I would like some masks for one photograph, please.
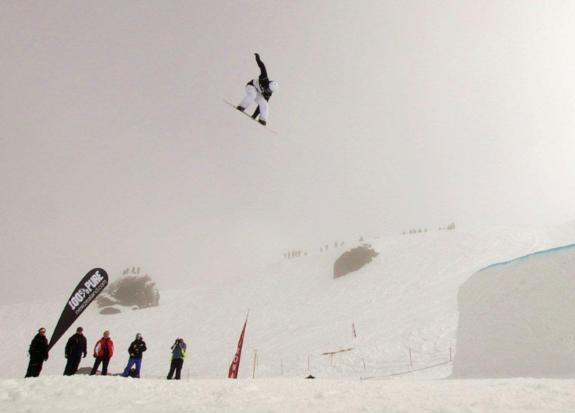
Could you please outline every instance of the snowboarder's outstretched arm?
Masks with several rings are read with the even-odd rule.
[[[258,53],[255,53],[256,61],[259,67],[261,72],[259,77],[260,81],[264,79],[267,80],[268,80],[268,76],[266,68],[260,57]]]

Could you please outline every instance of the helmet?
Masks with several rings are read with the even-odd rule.
[[[272,92],[276,92],[279,88],[279,83],[276,81],[271,81],[269,84],[269,88]]]

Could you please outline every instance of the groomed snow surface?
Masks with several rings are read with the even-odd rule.
[[[575,412],[575,381],[531,378],[468,380],[445,379],[452,375],[451,353],[457,355],[456,333],[458,320],[457,296],[460,287],[473,274],[488,265],[572,242],[575,236],[572,225],[559,230],[506,229],[437,231],[422,234],[385,236],[367,241],[380,253],[374,261],[359,271],[333,280],[333,262],[343,251],[357,245],[347,240],[345,248],[289,260],[282,260],[260,272],[225,282],[207,276],[189,290],[161,292],[160,307],[101,316],[93,304],[52,350],[40,378],[22,380],[27,364],[26,350],[37,328],[45,325],[50,336],[67,296],[37,302],[0,306],[0,330],[6,334],[0,344],[0,412],[61,411],[167,412],[171,411],[288,412],[376,411],[381,412]],[[127,361],[127,347],[138,331],[143,334],[149,349],[144,355],[141,380],[106,377],[61,377],[65,362],[62,349],[77,325],[83,326],[91,348],[104,330],[109,329],[117,347],[109,368],[112,373],[121,372]],[[189,353],[180,382],[166,382],[171,343],[179,335],[187,341]],[[238,381],[225,379],[248,307],[250,312]],[[80,366],[89,367],[94,361],[89,355]],[[252,378],[255,351],[258,355],[254,379]],[[331,357],[323,353],[351,349]],[[303,379],[311,372],[316,380]],[[114,269],[107,269],[114,280]]]
[[[462,285],[459,294],[459,320],[457,334],[457,354],[454,361],[453,375],[459,378],[507,377],[545,377],[550,378],[575,377],[575,244],[543,251],[504,263],[493,265],[475,274]]]
[[[58,377],[52,376],[35,379],[4,380],[0,382],[0,411],[13,413],[22,412],[126,413],[191,412],[278,412],[285,413],[318,412],[441,413],[467,412],[472,413],[544,413],[573,412],[575,408],[575,380],[535,380],[525,379],[503,380],[389,380],[379,381],[280,379],[203,380],[199,379],[171,382],[148,379],[137,380],[114,377]]]

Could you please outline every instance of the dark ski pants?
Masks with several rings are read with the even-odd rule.
[[[73,375],[77,372],[81,359],[81,354],[80,356],[76,356],[70,355],[67,359],[67,363],[65,368],[64,375],[68,376],[72,376]]]
[[[131,368],[135,365],[135,369],[136,377],[140,379],[140,372],[142,360],[141,358],[136,358],[130,357],[130,358],[126,367],[122,375],[124,377],[128,377],[130,373]]]
[[[43,358],[39,358],[31,357],[29,363],[25,377],[27,378],[30,377],[37,377],[39,376],[42,369],[43,363],[44,362]]]
[[[97,357],[95,360],[93,368],[90,374],[91,375],[95,375],[97,372],[99,365],[102,364],[102,370],[101,375],[107,375],[107,370],[110,359],[111,358]]]
[[[172,359],[169,372],[167,378],[168,380],[172,380],[173,375],[175,371],[175,378],[176,380],[180,380],[181,376],[181,372],[183,365],[184,360],[180,358],[181,359]]]

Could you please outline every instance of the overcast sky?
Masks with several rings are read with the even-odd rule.
[[[161,288],[190,287],[206,278],[227,279],[248,268],[280,259],[285,249],[294,248],[312,249],[324,243],[421,227],[436,228],[454,221],[460,225],[538,225],[575,219],[575,47],[575,1],[335,1],[42,1],[4,0],[0,2],[0,226],[0,300],[5,303],[70,292],[77,280],[92,267],[102,266],[114,277],[126,266],[140,266],[158,280]],[[271,100],[269,126],[280,133],[274,135],[229,108],[222,99],[240,102],[246,82],[259,73],[252,53],[259,52],[280,89]]]

